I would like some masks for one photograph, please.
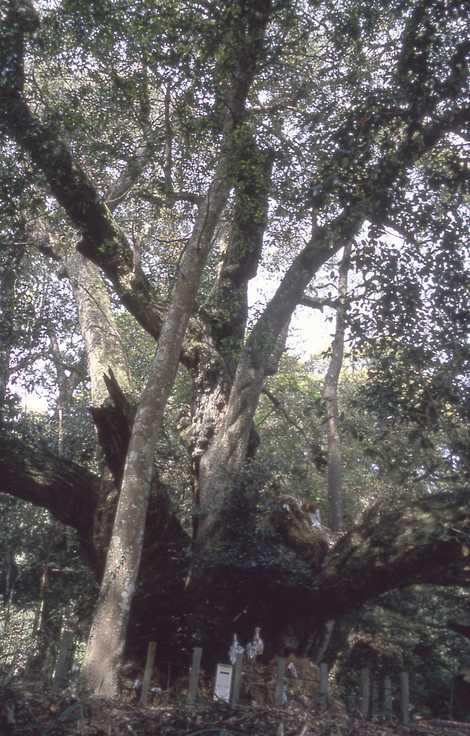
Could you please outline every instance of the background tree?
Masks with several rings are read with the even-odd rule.
[[[351,254],[351,248],[349,243],[345,248],[339,268],[338,287],[338,305],[336,309],[335,335],[331,348],[331,356],[327,372],[325,377],[323,394],[327,409],[328,457],[328,506],[329,510],[328,525],[334,531],[340,531],[343,526],[343,495],[342,480],[343,470],[342,465],[341,444],[338,429],[338,383],[343,361],[347,305],[347,283]]]

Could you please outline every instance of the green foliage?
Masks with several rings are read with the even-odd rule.
[[[390,430],[402,434],[403,440],[422,451],[424,468],[431,479],[454,481],[469,476],[468,437],[469,405],[468,401],[469,349],[468,342],[469,280],[468,261],[460,235],[463,220],[457,209],[454,224],[440,224],[439,228],[429,233],[424,233],[420,242],[392,241],[379,232],[366,246],[367,262],[373,266],[373,275],[366,287],[367,307],[359,304],[352,313],[352,328],[358,355],[367,361],[368,379],[358,397],[358,401],[365,404],[382,420],[384,439]],[[436,255],[434,238],[440,238],[440,250]],[[379,247],[372,256],[372,249],[378,240]]]
[[[384,676],[391,676],[398,699],[398,678],[401,671],[410,672],[413,708],[422,715],[431,714],[435,717],[447,718],[451,715],[454,681],[457,672],[466,667],[470,661],[470,642],[461,635],[453,632],[447,625],[448,620],[465,620],[468,600],[467,592],[459,588],[442,589],[420,586],[399,592],[382,595],[379,605],[367,607],[364,612],[347,617],[341,624],[341,629],[335,635],[337,639],[336,646],[341,647],[341,654],[335,667],[339,684],[346,693],[357,691],[360,667],[370,668],[372,678],[382,684]]]
[[[324,416],[324,410],[321,395],[322,377],[310,373],[293,357],[285,356],[276,375],[267,381],[267,392],[261,396],[256,419],[256,426],[261,438],[261,442],[256,461],[265,466],[270,480],[280,492],[291,493],[293,487],[299,496],[320,501],[323,495],[325,460],[324,450],[322,446],[322,432],[321,422]]]
[[[60,629],[64,612],[78,618],[80,628],[86,624],[95,593],[90,573],[81,560],[76,534],[58,525],[45,510],[34,507],[19,500],[2,494],[0,498],[0,626],[3,644],[0,651],[0,660],[3,665],[21,672],[30,665],[39,644],[38,634],[41,627],[41,617],[47,616],[43,629],[51,639],[47,643],[49,647],[56,647],[55,635]]]
[[[319,503],[323,519],[327,518],[326,441],[326,410],[322,397],[323,377],[326,367],[325,361],[313,361],[309,364],[303,364],[292,357],[284,356],[277,375],[269,379],[266,393],[261,398],[257,414],[256,424],[261,440],[256,459],[259,486],[276,495],[291,494]],[[346,361],[339,387],[339,424],[343,461],[343,477],[346,529],[371,505],[379,501],[392,504],[394,498],[418,495],[427,489],[422,463],[430,465],[439,463],[441,457],[434,447],[423,450],[419,442],[410,443],[408,433],[403,432],[403,425],[395,429],[371,406],[362,399],[370,384],[368,371],[355,369]]]

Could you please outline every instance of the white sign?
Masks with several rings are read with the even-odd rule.
[[[216,677],[214,692],[214,700],[222,700],[228,703],[230,701],[230,697],[232,674],[233,669],[231,665],[223,664],[217,664]]]

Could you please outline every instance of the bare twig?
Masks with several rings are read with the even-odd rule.
[[[298,304],[308,307],[322,311],[325,306],[335,309],[338,307],[338,300],[335,300],[328,298],[312,297],[304,295]]]

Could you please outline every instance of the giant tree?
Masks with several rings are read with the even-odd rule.
[[[253,469],[258,439],[252,422],[267,375],[275,369],[280,346],[293,313],[319,269],[352,240],[380,247],[380,241],[364,234],[391,225],[411,239],[424,220],[433,232],[435,255],[449,246],[449,225],[421,202],[423,172],[459,146],[469,114],[465,94],[465,16],[462,4],[425,1],[386,4],[244,1],[221,3],[204,2],[62,3],[36,11],[28,1],[11,0],[2,10],[0,128],[20,155],[33,161],[36,188],[44,193],[43,219],[53,236],[53,256],[61,258],[74,285],[90,370],[107,393],[94,392],[93,412],[101,448],[101,480],[64,460],[2,438],[2,489],[49,508],[59,520],[75,527],[102,585],[87,656],[88,682],[98,691],[112,696],[129,621],[128,646],[140,651],[151,636],[171,642],[184,630],[213,643],[215,656],[235,615],[247,611],[240,623],[244,633],[261,621],[274,648],[283,646],[283,632],[294,627],[299,646],[317,625],[390,588],[423,581],[447,583],[468,581],[466,493],[426,498],[410,507],[375,514],[343,539],[320,572],[319,540],[308,540],[308,520],[294,509],[288,521],[277,511],[268,533]],[[190,458],[193,495],[191,540],[171,508],[171,492],[159,483],[153,460],[178,363],[189,373],[192,390],[185,439]],[[108,292],[158,344],[140,398],[132,391]],[[255,316],[248,311],[248,285],[261,262],[281,273],[275,294]],[[460,173],[454,171],[440,205],[458,219],[463,203]],[[428,176],[428,182],[439,202],[439,181]],[[451,247],[457,252],[462,246],[452,227]],[[70,255],[70,244],[76,238],[79,256]],[[94,295],[94,310],[82,295]],[[107,642],[104,654],[93,642]],[[362,264],[367,273],[373,257]]]

